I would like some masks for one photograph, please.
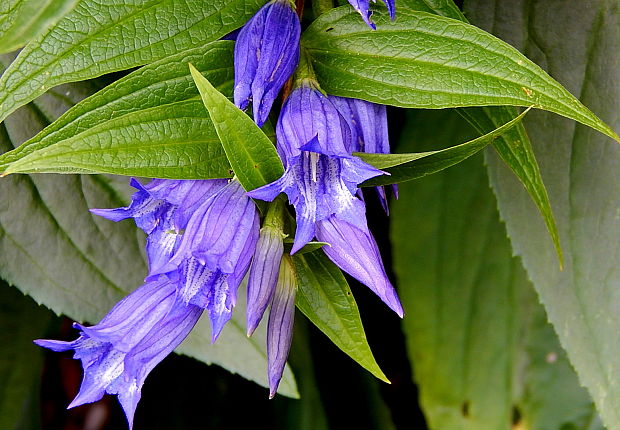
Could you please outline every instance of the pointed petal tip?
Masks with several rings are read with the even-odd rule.
[[[68,410],[73,408],[81,406],[87,403],[92,403],[83,400],[80,398],[80,394],[78,392],[78,394],[73,400],[67,407],[66,409]]]
[[[37,339],[32,342],[41,347],[49,349],[56,352],[63,352],[68,350],[73,349],[73,342],[60,341],[45,339]]]
[[[246,335],[249,339],[252,336],[256,329],[258,325],[257,323],[252,323],[248,322],[247,324],[247,328]]]
[[[392,297],[382,297],[382,301],[383,300],[385,304],[387,304],[389,308],[393,310],[400,318],[404,318],[404,310],[397,295],[396,294],[395,290],[391,290],[393,291],[393,293]]]
[[[211,344],[213,345],[217,340],[220,334],[219,332],[217,333],[213,333],[211,339]]]
[[[404,310],[399,302],[395,303],[397,304],[391,304],[390,307],[401,319],[404,318]]]

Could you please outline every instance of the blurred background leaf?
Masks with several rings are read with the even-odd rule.
[[[488,154],[489,174],[515,253],[520,256],[563,346],[576,370],[582,384],[588,388],[606,425],[610,428],[620,428],[620,288],[620,250],[618,238],[620,234],[620,146],[579,125],[542,112],[535,112],[525,120],[553,206],[566,256],[565,270],[561,273],[552,262],[553,254],[548,243],[542,241],[543,227],[534,215],[533,208],[520,188],[492,154]],[[466,13],[472,22],[508,41],[545,69],[613,127],[619,129],[620,70],[620,1],[604,0],[569,2],[554,0],[532,2],[523,0],[471,0],[465,2]]]
[[[421,403],[431,428],[444,430],[461,429],[491,430],[517,428],[535,429],[588,428],[595,417],[593,404],[587,392],[581,387],[565,356],[518,259],[511,257],[511,249],[503,225],[499,222],[495,199],[489,187],[480,153],[457,166],[418,181],[403,184],[400,189],[400,199],[392,204],[392,242],[400,295],[407,312],[403,323],[416,380],[421,389]],[[469,139],[476,134],[465,121],[453,111],[409,112],[398,151],[423,151],[440,147],[452,141]]]
[[[32,300],[13,288],[0,281],[0,428],[4,430],[35,430],[41,428],[40,411],[40,386],[43,364],[43,351],[31,342],[44,333],[52,318],[51,312],[35,304]]]

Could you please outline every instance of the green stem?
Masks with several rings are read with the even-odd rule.
[[[300,55],[300,60],[294,76],[294,87],[301,85],[305,81],[310,81],[311,84],[318,87],[318,82],[313,68],[310,59],[309,55],[302,45]]]
[[[268,227],[276,229],[282,233],[284,226],[284,211],[285,205],[284,201],[283,196],[278,196],[269,206],[264,222],[264,227]]]

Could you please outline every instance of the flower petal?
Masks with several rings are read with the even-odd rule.
[[[394,288],[390,282],[385,271],[378,247],[371,233],[367,230],[360,229],[333,216],[317,223],[317,239],[330,245],[323,247],[324,252],[337,266],[370,288],[376,294],[393,310],[400,316],[403,317],[403,310]]]

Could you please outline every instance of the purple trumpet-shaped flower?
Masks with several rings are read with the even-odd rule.
[[[294,90],[283,107],[277,127],[278,151],[283,159],[286,167],[284,175],[276,181],[248,193],[251,197],[271,201],[281,192],[285,192],[295,208],[297,225],[292,254],[300,249],[316,235],[319,240],[334,244],[331,249],[324,247],[327,254],[337,265],[368,286],[398,314],[402,316],[402,309],[393,287],[387,278],[375,241],[367,227],[364,202],[357,197],[358,185],[368,179],[384,173],[351,155],[354,146],[351,140],[351,131],[346,120],[331,100],[314,88],[307,80],[302,86]],[[348,245],[346,241],[333,232],[347,230],[352,236],[353,243]],[[349,260],[360,257],[366,266],[361,268]]]
[[[159,271],[163,265],[167,264],[178,246],[183,232],[187,225],[189,218],[199,206],[227,184],[227,180],[167,180],[155,179],[143,186],[137,180],[132,178],[130,184],[138,190],[132,197],[132,203],[127,207],[112,209],[91,209],[92,213],[116,222],[129,218],[134,218],[137,226],[148,234],[146,250],[151,274]]]
[[[328,97],[337,107],[347,121],[351,129],[353,145],[353,152],[379,153],[386,154],[390,153],[390,149],[386,106],[358,99],[340,97],[329,95]],[[380,202],[384,210],[389,213],[386,193],[383,186],[376,187]],[[396,184],[391,186],[394,194],[398,198],[398,188]]]
[[[292,339],[295,308],[295,298],[297,286],[293,265],[290,256],[284,256],[281,263],[279,275],[272,302],[268,321],[267,336],[268,374],[270,393],[269,397],[273,398],[277,391],[285,367],[291,344]]]
[[[75,341],[69,342],[49,340],[35,340],[37,345],[57,351],[75,350],[74,358],[81,360],[84,371],[84,377],[78,394],[68,408],[98,401],[105,393],[117,395],[127,417],[131,429],[134,413],[141,394],[141,389],[145,379],[152,369],[182,342],[197,322],[202,312],[199,307],[188,305],[177,299],[176,285],[164,277],[155,281],[148,282],[118,303],[99,324],[91,327],[85,327],[75,323],[75,327],[81,330],[80,335]]]
[[[361,16],[366,23],[373,29],[377,29],[375,25],[371,20],[372,11],[370,11],[370,0],[348,0],[351,5]],[[383,2],[386,6],[390,15],[391,20],[395,20],[395,0],[383,0]],[[372,1],[376,3],[376,0]]]
[[[330,244],[321,248],[333,262],[343,270],[367,286],[376,294],[393,310],[402,318],[403,310],[395,290],[389,280],[385,271],[379,250],[375,240],[368,228],[360,228],[334,216],[327,219],[318,222],[316,235],[318,240]]]
[[[177,279],[180,299],[185,303],[195,305],[208,310],[212,326],[212,341],[216,340],[225,324],[230,319],[236,300],[237,289],[248,269],[259,235],[259,219],[255,204],[246,194],[238,181],[233,180],[227,184],[222,186],[212,195],[198,206],[188,218],[186,226],[174,253],[168,262],[152,272],[148,279],[158,275],[173,272],[179,274]]]
[[[185,303],[195,305],[208,310],[212,325],[214,342],[230,317],[235,304],[237,289],[247,270],[258,239],[259,221],[255,205],[246,195],[238,181],[218,180],[191,181],[187,180],[156,180],[144,186],[132,179],[132,185],[138,189],[129,207],[114,209],[94,209],[94,213],[115,221],[133,217],[137,225],[147,233],[147,252],[150,268],[147,280],[153,280],[165,274],[177,283],[180,297]]]
[[[315,236],[315,223],[334,214],[361,228],[366,225],[364,205],[355,195],[358,190],[358,184],[383,173],[352,155],[351,133],[346,121],[329,99],[310,85],[306,84],[294,90],[283,107],[277,127],[278,151],[285,162],[286,168],[284,175],[277,181],[247,193],[254,198],[271,201],[281,192],[285,192],[296,210],[297,227],[292,253],[296,252]]]
[[[266,218],[257,244],[249,274],[247,294],[247,333],[250,337],[259,324],[267,307],[271,301],[275,290],[280,268],[281,260],[284,250],[282,226],[280,217],[284,205],[277,199],[271,206]]]
[[[273,103],[279,92],[295,70],[299,61],[301,26],[293,4],[288,0],[271,0],[256,13],[245,25],[239,34],[235,45],[234,58],[235,73],[234,102],[241,109],[246,109],[251,97],[253,104],[253,111],[254,121],[261,127],[267,119]]]

